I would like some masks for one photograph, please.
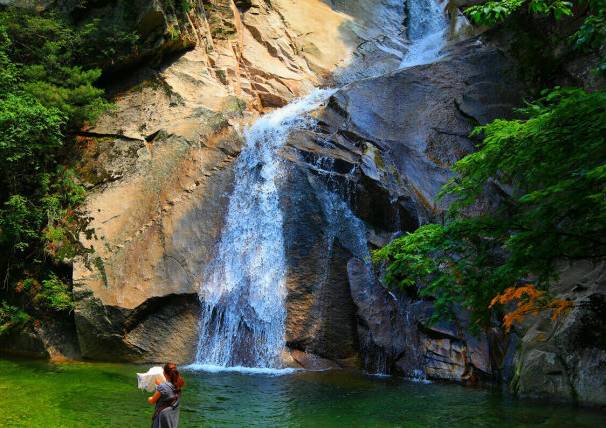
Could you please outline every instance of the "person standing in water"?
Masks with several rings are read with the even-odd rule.
[[[149,404],[155,405],[155,411],[152,420],[152,428],[177,428],[179,424],[180,402],[181,391],[185,384],[185,382],[174,363],[166,363],[163,368],[165,380],[164,383],[157,381],[156,391],[148,400]]]

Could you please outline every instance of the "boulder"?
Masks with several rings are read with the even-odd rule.
[[[0,336],[0,354],[32,358],[41,358],[56,361],[71,360],[81,358],[80,350],[74,322],[73,314],[59,313],[61,314],[43,314],[34,314],[35,319],[19,329],[11,330],[9,334]]]
[[[111,361],[120,361],[144,363],[164,363],[169,361],[181,364],[192,362],[195,355],[200,307],[198,294],[182,294],[152,298],[135,308],[129,309],[102,304],[99,300],[91,296],[83,298],[79,301],[79,306],[75,313],[75,320],[82,357],[88,359]]]
[[[515,372],[511,385],[512,391],[522,397],[545,398],[578,403],[584,405],[604,406],[606,402],[606,325],[603,314],[606,309],[606,263],[600,262],[583,261],[560,266],[560,279],[550,288],[556,297],[571,300],[574,304],[573,309],[554,322],[548,313],[535,317],[531,317],[515,331],[521,338],[515,358]]]

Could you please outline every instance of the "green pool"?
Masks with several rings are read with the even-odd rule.
[[[185,371],[187,383],[182,402],[181,427],[492,427],[606,427],[606,415],[593,411],[517,401],[486,390],[465,388],[454,385],[412,383],[400,379],[375,377],[351,372],[301,372],[280,376]],[[0,427],[146,427],[150,424],[151,407],[146,404],[146,393],[137,390],[135,373],[145,368],[128,365],[89,363],[52,364],[38,361],[0,360]]]

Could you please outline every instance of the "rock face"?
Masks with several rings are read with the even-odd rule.
[[[314,131],[303,131],[292,136],[284,154],[299,176],[303,170],[309,183],[316,183],[306,192],[308,200],[319,195],[317,181],[344,197],[356,215],[364,221],[366,239],[370,245],[382,245],[397,231],[415,229],[419,224],[438,219],[448,201],[436,202],[436,193],[449,177],[451,164],[474,148],[467,136],[472,127],[511,114],[511,108],[520,102],[523,88],[518,82],[515,65],[498,50],[473,38],[450,47],[446,58],[439,62],[353,83],[336,93],[322,111],[317,112],[318,125]],[[345,244],[351,255],[347,267],[351,298],[356,308],[358,353],[363,366],[369,370],[465,382],[499,379],[511,384],[512,391],[522,397],[548,398],[588,405],[603,405],[605,401],[604,324],[600,314],[604,309],[604,264],[578,263],[563,269],[560,281],[551,288],[558,296],[575,301],[575,309],[556,324],[546,316],[532,320],[510,337],[494,331],[476,336],[470,334],[468,315],[461,309],[453,322],[433,325],[428,322],[432,312],[431,302],[418,300],[414,295],[392,294],[383,289],[355,249]],[[337,213],[335,222],[342,226],[336,235],[341,242],[349,243],[347,214]],[[499,201],[488,196],[480,209],[487,209]],[[315,203],[298,200],[301,206],[311,206]],[[315,254],[317,259],[326,259],[325,253]],[[312,229],[321,231],[324,226],[317,224]],[[314,295],[320,301],[321,291]]]
[[[521,86],[517,83],[516,68],[500,51],[482,44],[479,39],[472,39],[450,47],[446,58],[433,64],[406,69],[383,77],[356,82],[336,94],[320,120],[328,124],[326,130],[332,137],[329,143],[341,161],[348,162],[348,155],[357,161],[353,164],[360,178],[357,191],[361,193],[360,202],[354,207],[358,216],[374,227],[390,230],[407,230],[406,225],[380,218],[371,208],[379,201],[369,193],[370,182],[374,182],[380,190],[404,210],[401,222],[415,226],[430,219],[444,207],[434,201],[441,187],[451,175],[449,167],[457,160],[474,149],[474,143],[467,137],[475,125],[485,123],[495,118],[511,115],[511,107],[520,102]]]
[[[359,54],[358,45],[376,46],[376,41],[362,38],[371,33],[367,22],[343,9],[337,10],[319,0],[295,2],[286,0],[234,2],[230,0],[195,0],[185,9],[175,9],[170,2],[135,2],[137,28],[150,52],[129,62],[151,64],[173,51],[168,39],[179,42],[173,49],[187,52],[159,67],[144,67],[129,71],[128,77],[119,79],[111,65],[115,110],[100,119],[94,128],[84,130],[80,140],[84,160],[81,170],[90,192],[86,207],[96,236],[82,240],[94,253],[74,265],[74,291],[78,301],[75,319],[83,358],[138,361],[191,360],[195,339],[193,315],[198,309],[189,300],[183,311],[182,329],[190,329],[192,335],[174,335],[170,347],[184,351],[176,358],[166,348],[156,346],[147,334],[149,317],[135,316],[153,299],[169,296],[191,296],[198,292],[201,278],[219,237],[233,180],[232,164],[242,145],[241,129],[261,112],[287,103],[351,63]],[[356,352],[355,326],[350,320],[356,309],[349,303],[346,352],[336,343],[330,357],[347,358]],[[341,306],[341,297],[347,296],[346,259],[342,257],[341,269],[330,278],[339,278],[341,289],[331,297],[336,308]],[[342,318],[337,315],[325,335],[313,338],[319,350],[339,335]],[[359,0],[350,5],[389,11],[392,2]],[[384,54],[390,68],[399,63],[396,55]],[[118,12],[101,7],[93,11],[103,17]],[[61,4],[69,12],[69,1]]]
[[[573,310],[555,323],[546,315],[530,320],[516,332],[519,336],[518,352],[515,357],[512,390],[521,396],[534,397],[549,397],[560,401],[575,402],[586,405],[606,405],[606,322],[604,318],[606,307],[606,263],[583,262],[563,267],[560,276],[560,280],[552,289],[559,297],[570,299],[575,305]]]
[[[405,14],[401,2],[336,2],[333,9],[320,1],[238,2],[214,0],[198,4],[187,14],[196,32],[196,47],[161,69],[142,69],[115,89],[117,109],[83,134],[82,147],[88,161],[84,167],[91,191],[87,206],[96,236],[85,243],[95,249],[93,255],[75,265],[74,280],[78,304],[75,319],[83,358],[137,361],[192,361],[199,308],[194,297],[220,234],[233,179],[232,164],[242,145],[240,127],[254,119],[258,111],[282,105],[332,75],[340,81],[381,75],[352,83],[336,93],[323,110],[316,112],[317,129],[293,133],[281,154],[289,166],[280,186],[288,267],[287,340],[293,364],[313,366],[330,364],[415,376],[425,369],[425,376],[462,381],[490,371],[486,338],[478,341],[465,333],[464,319],[458,326],[427,327],[431,304],[387,293],[368,269],[368,245],[383,245],[395,231],[411,230],[439,215],[443,207],[435,202],[436,193],[450,176],[449,165],[474,148],[467,136],[474,125],[508,113],[518,99],[515,69],[503,54],[475,39],[451,46],[445,59],[435,64],[384,74],[398,65],[402,57],[379,49],[376,40],[383,30],[402,29]],[[398,39],[382,37],[384,45],[397,46]]]
[[[492,376],[488,337],[476,338],[468,333],[466,314],[462,311],[456,323],[430,326],[431,303],[416,300],[413,296],[389,294],[369,270],[367,245],[383,245],[395,231],[413,230],[421,224],[439,218],[447,203],[435,201],[438,191],[451,175],[449,166],[473,149],[473,142],[467,137],[474,126],[510,114],[512,107],[519,103],[522,87],[517,83],[516,68],[499,50],[485,45],[478,38],[451,45],[445,58],[438,62],[352,83],[336,93],[325,108],[316,113],[317,129],[293,133],[282,155],[291,163],[290,176],[284,185],[284,214],[293,223],[285,227],[291,254],[289,285],[289,345],[331,359],[357,357],[368,370],[459,381],[471,381]],[[339,333],[327,344],[325,329]],[[346,276],[348,284],[340,282]]]
[[[317,180],[303,169],[292,167],[283,185],[281,199],[285,222],[284,228],[288,269],[286,286],[288,290],[287,301],[286,339],[289,347],[335,361],[343,366],[357,366],[358,352],[358,342],[356,326],[356,307],[351,296],[346,270],[348,260],[352,255],[352,241],[346,236],[348,227],[339,221],[345,206],[333,207],[328,195]]]

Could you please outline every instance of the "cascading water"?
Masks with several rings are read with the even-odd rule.
[[[279,205],[279,196],[276,182],[283,169],[276,151],[284,144],[291,128],[309,126],[310,120],[304,114],[315,109],[335,91],[328,90],[316,90],[307,96],[264,116],[245,132],[246,145],[239,157],[235,168],[236,182],[229,204],[225,226],[213,260],[209,265],[200,288],[200,297],[203,304],[203,314],[200,321],[200,335],[195,364],[224,367],[237,366],[268,368],[280,367],[280,354],[284,345],[284,327],[286,312],[284,303],[286,266],[283,236],[283,220]]]
[[[267,369],[281,367],[281,354],[285,344],[285,280],[287,272],[282,214],[280,210],[277,181],[285,169],[277,152],[284,145],[291,129],[309,127],[313,121],[305,114],[317,108],[333,94],[335,90],[315,90],[310,94],[264,116],[245,132],[246,144],[235,166],[236,183],[229,204],[224,229],[214,257],[206,269],[200,289],[200,297],[203,307],[195,366],[203,366],[207,368],[252,367]],[[447,23],[442,7],[433,0],[411,0],[409,4],[409,48],[402,56],[401,68],[432,62],[438,58],[444,42]],[[364,223],[355,217],[343,199],[324,187],[319,198],[335,232],[344,233],[350,237],[340,238],[341,242],[349,242],[351,253],[360,258],[367,258]]]
[[[414,0],[408,2],[408,37],[411,43],[409,50],[405,55],[399,67],[404,68],[430,63],[435,61],[439,58],[441,51],[444,46],[448,26],[448,22],[444,12],[444,8],[440,3],[435,0]]]

